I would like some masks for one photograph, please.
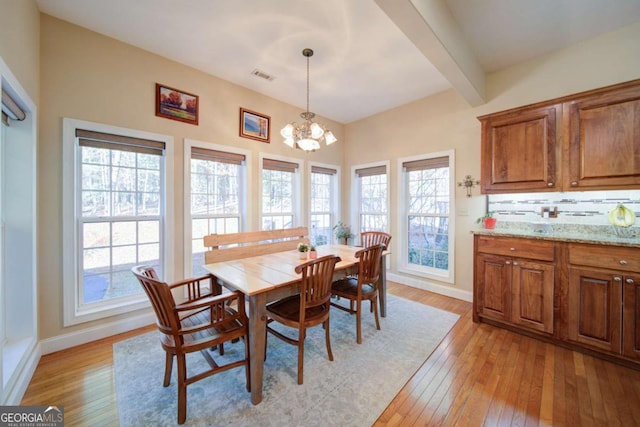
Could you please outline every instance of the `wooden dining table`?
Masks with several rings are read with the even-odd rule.
[[[301,277],[294,270],[296,266],[307,261],[300,259],[300,253],[295,250],[207,264],[203,267],[217,278],[218,284],[232,290],[242,292],[248,301],[251,393],[252,404],[259,404],[262,398],[264,361],[266,348],[266,304],[299,292]],[[358,260],[354,254],[363,247],[344,245],[326,245],[317,247],[318,257],[334,254],[340,257],[341,261],[336,264],[334,277],[338,278],[347,274],[357,273]],[[380,316],[386,317],[386,275],[385,262],[382,263],[379,286]]]

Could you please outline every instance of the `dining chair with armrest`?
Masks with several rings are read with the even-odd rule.
[[[375,317],[376,327],[380,331],[377,302],[378,298],[378,282],[380,275],[382,254],[385,249],[385,244],[378,244],[373,246],[361,249],[355,253],[355,257],[359,259],[357,277],[347,277],[333,282],[332,287],[332,295],[350,300],[350,306],[346,307],[337,302],[331,302],[331,305],[348,313],[356,315],[356,331],[357,343],[361,345],[362,339],[361,327],[362,307],[362,302],[366,300],[370,301],[371,307]]]
[[[236,292],[217,294],[213,276],[209,275],[185,280],[171,284],[161,281],[153,268],[145,266],[137,266],[132,268],[133,273],[143,287],[153,306],[156,316],[158,329],[161,333],[160,340],[166,355],[163,387],[169,387],[174,356],[177,360],[178,399],[177,412],[178,425],[186,421],[187,389],[188,385],[217,373],[238,367],[245,367],[246,382],[247,390],[250,392],[248,330],[248,321],[245,311],[244,294]],[[216,348],[223,354],[223,343],[239,339],[245,344],[244,358],[221,365],[217,364],[211,353],[211,349]],[[209,365],[209,369],[187,377],[186,354],[200,351]],[[172,291],[177,289],[186,293],[186,301],[176,304]],[[207,279],[211,281],[211,292],[203,293],[200,287],[200,282]],[[236,301],[236,310],[227,303]]]
[[[303,384],[304,346],[307,328],[322,324],[325,330],[325,340],[329,360],[334,361],[330,341],[330,309],[331,287],[335,265],[341,258],[332,254],[300,264],[295,268],[295,272],[302,275],[299,294],[287,297],[272,303],[266,306],[267,316],[267,331],[277,337],[288,343],[298,347],[298,384]],[[297,339],[289,337],[268,325],[275,321],[298,330]]]

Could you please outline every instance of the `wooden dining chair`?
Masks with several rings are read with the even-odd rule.
[[[339,302],[331,302],[331,305],[348,313],[356,315],[356,327],[357,343],[361,345],[362,339],[361,327],[362,307],[362,302],[368,299],[375,317],[376,327],[380,331],[377,302],[378,298],[378,284],[381,268],[381,260],[382,254],[385,249],[385,244],[378,244],[373,246],[361,249],[355,253],[355,257],[359,259],[357,277],[347,277],[333,282],[331,291],[333,295],[342,298],[348,299],[350,303],[350,307],[345,307]]]
[[[184,280],[170,285],[160,280],[152,267],[138,266],[132,268],[133,273],[143,287],[153,306],[157,319],[157,328],[161,332],[160,341],[166,355],[163,387],[169,387],[174,356],[177,360],[178,399],[177,410],[178,425],[186,421],[187,393],[188,385],[217,373],[238,367],[245,366],[246,386],[250,392],[248,330],[248,322],[245,312],[244,294],[236,292],[216,294],[217,287],[211,275]],[[217,364],[212,355],[212,350],[215,346],[223,354],[223,343],[242,338],[245,347],[244,358],[221,365]],[[188,376],[185,355],[199,350],[209,365],[208,370]],[[186,301],[176,304],[171,290],[179,290],[186,294]],[[207,279],[211,281],[211,292],[201,293],[200,282]],[[237,302],[235,309],[227,304],[233,301]]]
[[[392,236],[386,232],[376,231],[364,231],[366,232],[361,232],[360,237],[361,246],[367,248],[379,244],[385,244],[385,250],[388,250]],[[351,310],[353,310],[353,300],[350,305]],[[373,311],[373,305],[371,305],[371,311]]]
[[[300,290],[300,294],[287,297],[267,305],[267,331],[277,337],[288,343],[298,347],[298,384],[303,384],[304,346],[307,328],[322,324],[325,330],[325,340],[329,360],[334,361],[330,341],[330,308],[331,286],[335,265],[341,258],[332,254],[300,264],[295,268],[295,272],[302,275]],[[272,328],[269,324],[275,321],[298,330],[297,338],[292,338]]]
[[[360,237],[361,246],[367,248],[379,244],[385,245],[385,250],[388,249],[392,236],[387,233],[379,231],[364,231],[366,232],[361,232]]]

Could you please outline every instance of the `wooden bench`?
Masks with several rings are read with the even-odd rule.
[[[204,246],[210,249],[205,254],[205,264],[251,257],[296,249],[299,243],[309,244],[308,231],[307,227],[298,227],[296,228],[261,231],[244,232],[225,234],[212,234],[204,237]]]

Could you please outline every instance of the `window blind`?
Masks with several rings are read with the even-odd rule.
[[[386,165],[380,165],[382,166],[377,166],[366,168],[356,169],[355,172],[356,175],[361,178],[363,177],[377,175],[381,175],[386,174]]]
[[[80,146],[99,148],[112,149],[162,156],[165,148],[165,142],[118,135],[80,129],[76,129],[76,137],[78,137]]]
[[[449,166],[449,156],[441,157],[411,161],[404,162],[402,165],[407,171],[412,171],[428,169],[444,168]]]
[[[207,149],[198,147],[191,147],[191,155],[192,159],[214,161],[224,163],[240,165],[247,159],[245,155],[227,152],[216,150]]]
[[[2,121],[6,124],[8,124],[8,119],[17,120],[21,121],[25,119],[26,115],[24,111],[20,108],[11,96],[6,92],[2,89],[1,95],[1,99]]]
[[[286,172],[290,172],[292,173],[296,171],[298,167],[297,163],[283,161],[265,158],[263,160],[263,169],[281,171]]]
[[[330,175],[334,175],[338,174],[336,169],[321,167],[317,166],[312,166],[311,168],[311,172],[313,173],[317,173]]]

